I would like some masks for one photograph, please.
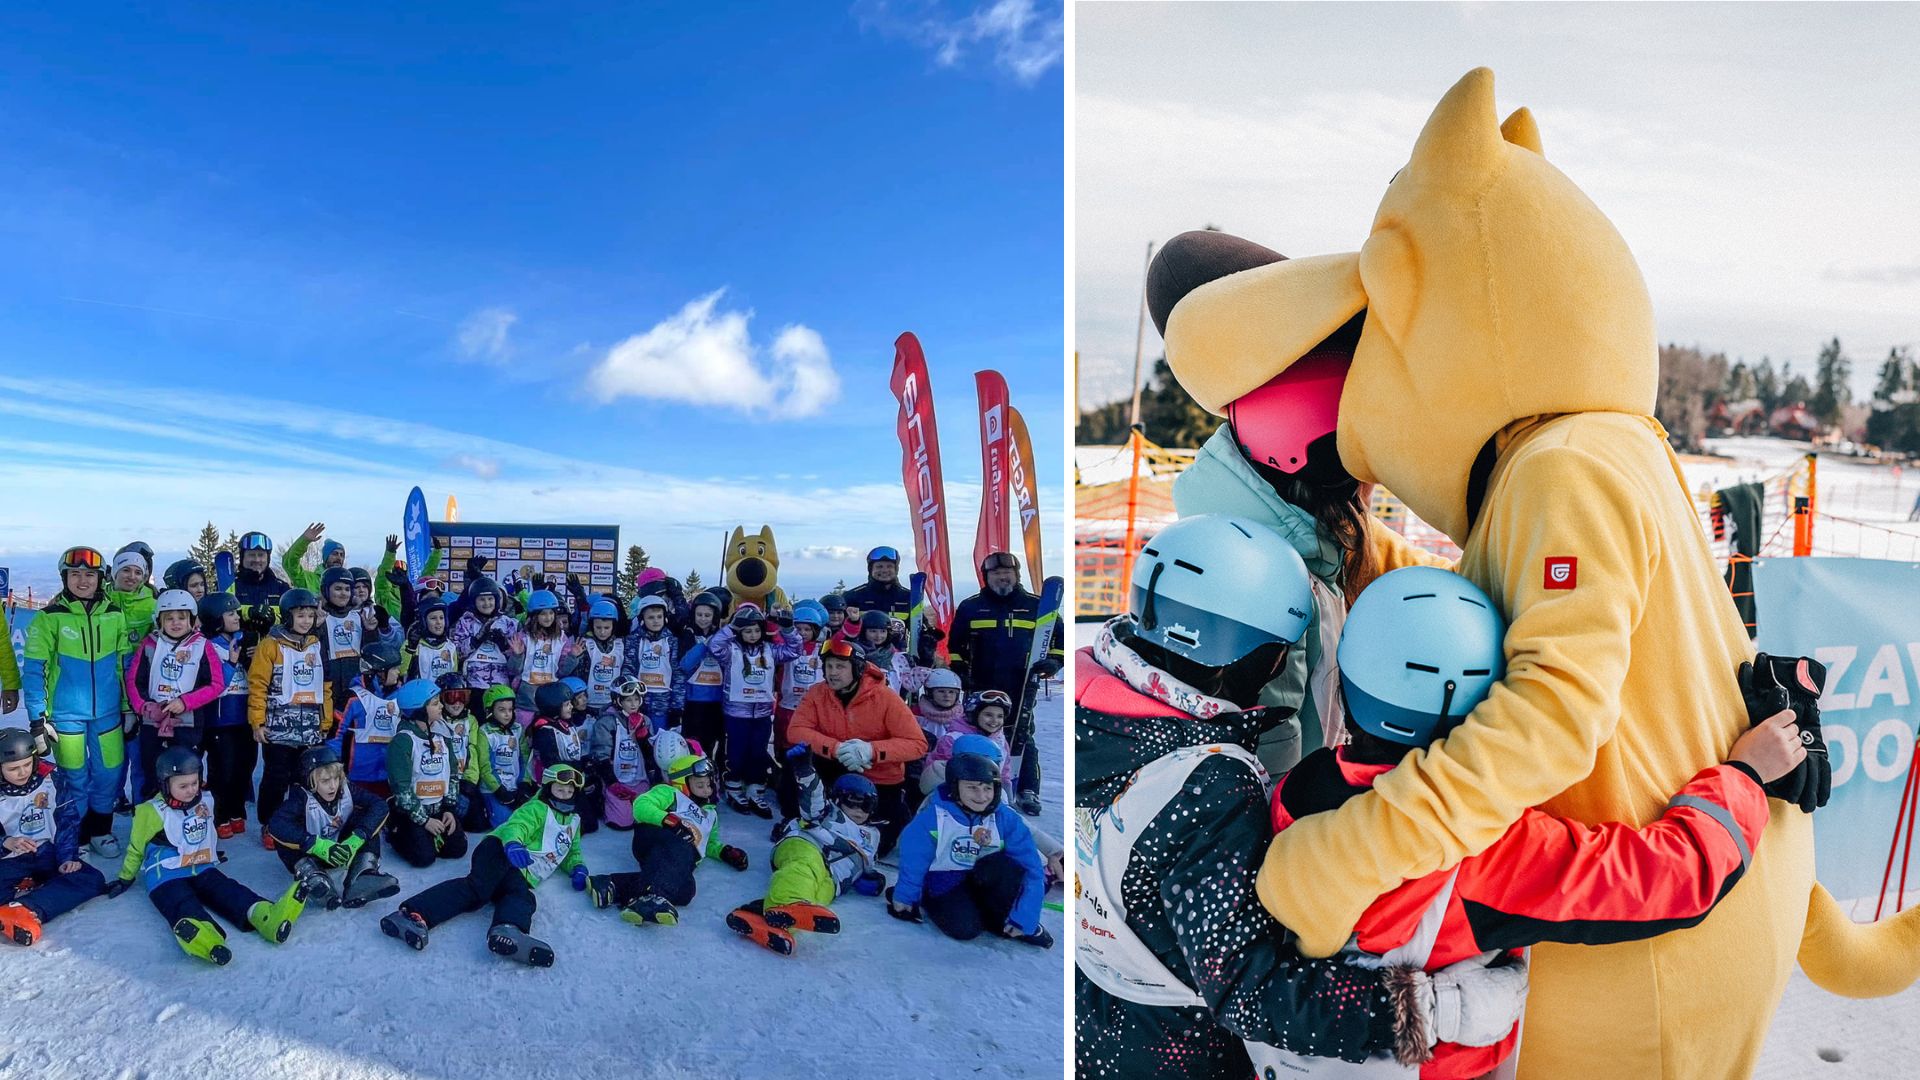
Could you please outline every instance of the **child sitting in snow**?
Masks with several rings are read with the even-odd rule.
[[[388,833],[397,855],[416,868],[430,867],[438,859],[458,858],[466,853],[469,842],[457,815],[457,779],[453,769],[454,750],[440,727],[442,708],[439,688],[422,678],[403,684],[395,694],[401,719],[386,749],[387,772],[391,791]]]
[[[366,789],[350,785],[338,753],[330,744],[306,749],[300,762],[300,777],[267,828],[282,862],[295,877],[307,881],[310,901],[323,903],[329,910],[338,907],[354,908],[399,892],[398,880],[380,870],[381,832],[390,810],[386,799]],[[328,874],[332,870],[345,870],[339,889]]]
[[[470,769],[479,798],[476,804],[470,805],[466,827],[472,831],[484,831],[502,824],[522,801],[521,786],[523,778],[528,779],[523,745],[524,734],[516,719],[516,695],[512,688],[502,683],[487,689],[482,699],[484,720],[475,728]]]
[[[635,924],[676,925],[679,907],[691,902],[696,892],[694,872],[702,857],[718,858],[739,872],[749,867],[746,852],[720,842],[718,793],[713,766],[705,756],[695,751],[670,760],[666,771],[667,783],[651,787],[634,802],[632,851],[640,871],[607,875],[591,883],[596,906],[620,905],[623,921]]]
[[[633,828],[632,803],[648,787],[650,778],[658,775],[651,743],[651,720],[643,710],[645,694],[638,678],[624,676],[613,686],[611,703],[595,717],[592,730],[590,756],[604,792],[604,820],[609,828],[623,831]]]
[[[1048,948],[1054,940],[1038,919],[1046,884],[1044,863],[1023,817],[1003,802],[1000,764],[984,754],[961,752],[949,759],[945,783],[934,792],[899,840],[900,868],[897,883],[887,892],[889,913],[900,920],[921,922],[921,907],[943,933],[960,940],[970,940],[986,929],[1027,944]]]
[[[830,796],[813,767],[807,747],[795,747],[786,755],[788,767],[793,770],[799,787],[800,816],[783,822],[775,836],[771,876],[765,897],[741,906],[726,917],[728,927],[781,955],[791,955],[795,946],[792,930],[838,934],[841,921],[828,905],[849,888],[866,896],[879,896],[886,882],[875,866],[880,839],[879,829],[867,824],[880,805],[878,791],[871,781],[857,774],[844,774],[834,782]]]
[[[459,674],[441,676],[436,685],[440,688],[441,716],[436,729],[446,737],[453,756],[452,769],[457,788],[456,813],[464,822],[473,812],[474,803],[478,800],[477,767],[473,747],[478,722],[469,709],[472,693]]]
[[[550,944],[529,935],[536,904],[532,891],[557,870],[567,875],[575,891],[587,890],[589,875],[580,845],[581,828],[576,806],[584,787],[585,775],[574,766],[558,762],[547,769],[538,796],[521,805],[505,823],[482,839],[475,849],[469,874],[437,884],[405,901],[381,922],[382,931],[418,950],[426,948],[430,929],[459,915],[492,904],[494,918],[486,939],[490,952],[538,967],[551,967],[555,958]]]
[[[157,764],[161,792],[136,807],[130,843],[118,876],[106,886],[105,894],[112,899],[127,890],[137,876],[146,885],[151,903],[167,920],[178,944],[187,954],[222,966],[232,960],[225,933],[212,919],[208,907],[233,926],[251,930],[276,944],[285,942],[311,894],[311,885],[297,878],[277,900],[270,901],[225,875],[218,867],[217,839],[211,795],[202,791],[202,770],[199,755],[183,746],[164,750]]]
[[[44,923],[69,911],[102,892],[104,879],[100,872],[80,858],[78,832],[81,809],[75,800],[61,791],[53,766],[35,753],[33,736],[26,729],[12,728],[0,732],[0,938],[23,947],[37,943]]]

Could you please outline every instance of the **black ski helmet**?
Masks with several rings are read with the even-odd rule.
[[[363,647],[360,658],[362,670],[376,673],[381,673],[399,667],[402,661],[400,650],[388,641],[375,641]]]
[[[132,541],[117,550],[116,555],[132,552],[137,553],[142,559],[146,566],[149,580],[151,580],[154,561],[154,551],[149,545],[142,541]]]
[[[342,763],[339,754],[331,745],[323,744],[309,747],[302,751],[299,760],[299,774],[304,783],[309,782],[313,772],[323,767]]]
[[[563,706],[572,700],[573,693],[564,683],[552,682],[539,686],[534,695],[535,712],[537,716],[552,719],[559,719]]]
[[[854,683],[857,685],[865,670],[868,662],[864,648],[856,642],[843,638],[836,637],[826,642],[819,650],[823,665],[825,660],[829,658],[845,659],[851,664]]]
[[[863,612],[860,622],[860,629],[862,633],[871,629],[891,630],[892,618],[887,612],[876,609]]]
[[[188,581],[193,575],[198,574],[204,581],[208,575],[205,567],[193,559],[182,559],[170,564],[163,574],[163,583],[167,589],[186,590]]]
[[[990,813],[998,804],[1001,797],[1001,778],[998,763],[983,753],[955,753],[948,762],[944,786],[946,799],[958,805],[958,783],[965,781],[989,782],[994,785],[994,800],[983,813]]]
[[[236,596],[228,592],[209,592],[199,601],[198,610],[203,634],[211,635],[221,633],[223,617],[230,612],[238,611],[241,606]]]
[[[273,542],[270,536],[257,530],[248,532],[240,537],[238,545],[241,554],[253,550],[260,550],[270,554],[273,550]]]
[[[352,582],[351,571],[344,567],[329,567],[321,574],[319,594],[322,599],[328,599],[332,587],[339,583],[345,583],[351,586]]]
[[[184,746],[174,746],[163,751],[156,762],[155,771],[161,794],[169,806],[175,809],[185,809],[198,799],[186,802],[177,801],[172,795],[170,782],[174,777],[190,775],[198,777],[203,774],[202,762],[197,752]]]
[[[830,614],[836,612],[845,612],[846,604],[843,594],[837,591],[829,593],[820,599],[821,606]]]
[[[0,765],[11,764],[19,761],[35,759],[34,739],[28,730],[20,728],[10,728],[0,731]],[[9,795],[23,795],[37,779],[37,769],[24,785],[13,785],[0,778],[0,792]]]
[[[319,609],[319,601],[313,592],[302,588],[290,588],[279,597],[280,617],[279,621],[281,626],[290,628],[292,612],[301,608]]]

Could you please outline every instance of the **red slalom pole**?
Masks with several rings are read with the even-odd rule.
[[[1877,899],[1874,920],[1878,921],[1881,917],[1887,888],[1891,880],[1891,873],[1896,851],[1900,846],[1903,825],[1910,845],[1912,829],[1911,815],[1916,794],[1916,780],[1920,778],[1920,770],[1916,770],[1915,765],[1920,762],[1920,741],[1916,741],[1914,760],[1910,762],[1909,774],[1904,784],[1899,809],[1897,814],[1880,892]],[[1906,868],[1903,864],[1902,871],[1902,886],[1903,890]]]
[[[1911,807],[1906,824],[1906,833],[1902,857],[1899,889],[1895,897],[1897,914],[1903,909],[1906,880],[1911,861],[1911,853],[1916,817],[1920,817],[1920,786],[1915,786],[1915,804]],[[1914,760],[1910,765],[1910,787],[1913,780],[1920,780],[1920,740],[1917,740]]]

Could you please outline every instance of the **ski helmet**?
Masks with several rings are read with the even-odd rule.
[[[417,606],[416,619],[424,626],[425,616],[434,611],[447,612],[449,605],[442,594],[434,594],[421,601]]]
[[[1176,521],[1147,542],[1133,568],[1128,614],[1136,637],[1159,647],[1165,653],[1207,668],[1226,668],[1263,646],[1276,643],[1289,646],[1302,638],[1315,606],[1308,571],[1293,546],[1270,529],[1244,519],[1222,515],[1201,515]]]
[[[549,807],[562,813],[573,813],[586,783],[585,773],[573,765],[562,762],[546,766],[543,773],[541,783],[542,797]],[[553,785],[560,783],[572,784],[574,790],[572,795],[564,799],[557,798],[552,791]]]
[[[267,534],[257,531],[250,531],[239,538],[239,549],[243,554],[248,551],[257,550],[265,551],[270,554],[273,550],[273,542]]]
[[[1020,562],[1017,556],[1009,552],[1003,551],[995,551],[988,554],[982,561],[980,565],[980,571],[983,575],[997,569],[1010,569],[1017,572],[1020,568]]]
[[[615,698],[627,697],[632,696],[636,697],[644,695],[644,687],[638,678],[630,675],[622,677],[611,686],[611,692]]]
[[[679,730],[671,728],[661,728],[653,731],[651,739],[655,762],[670,762],[699,753],[682,734]]]
[[[198,603],[198,612],[203,633],[211,635],[222,632],[224,616],[229,612],[238,611],[241,606],[236,596],[228,592],[210,592]]]
[[[863,775],[847,773],[834,780],[830,793],[830,800],[839,806],[863,810],[869,817],[877,812],[879,804],[879,794],[873,782]]]
[[[880,610],[871,610],[863,613],[860,622],[860,628],[862,632],[872,629],[890,630],[892,619],[888,613]]]
[[[504,597],[504,592],[494,578],[485,574],[479,574],[468,581],[461,596],[470,603],[481,594],[493,594],[498,602]]]
[[[551,591],[545,589],[533,590],[529,595],[525,609],[529,614],[547,610],[558,610],[560,606],[558,597]]]
[[[184,810],[202,797],[197,794],[193,800],[185,801],[176,800],[171,793],[171,780],[176,777],[189,775],[199,777],[203,775],[202,761],[196,751],[184,746],[173,746],[161,752],[155,766],[155,775],[162,795],[168,805],[177,810]]]
[[[826,658],[846,659],[852,665],[852,674],[856,684],[861,677],[868,663],[865,650],[855,642],[842,638],[836,637],[824,644],[820,650],[823,666]]]
[[[1483,700],[1504,674],[1504,622],[1487,595],[1466,578],[1436,567],[1405,567],[1380,576],[1364,590],[1353,605],[1341,637],[1337,657],[1348,714],[1359,727],[1382,740],[1409,746],[1424,746],[1444,734]]]
[[[158,595],[153,612],[156,618],[161,614],[169,612],[183,612],[197,617],[197,604],[189,593],[180,588],[171,588]]]
[[[751,602],[745,602],[740,605],[731,618],[731,625],[737,628],[762,625],[766,619],[762,610],[758,605]]]
[[[149,545],[142,541],[133,541],[125,545],[116,552],[117,555],[131,553],[136,554],[142,559],[151,579],[154,556],[154,551]]]
[[[191,559],[182,559],[170,564],[163,575],[163,584],[169,589],[185,590],[190,579],[196,574],[204,580],[207,576],[206,568],[201,564]]]
[[[8,728],[0,731],[0,766],[37,757],[34,751],[34,740],[30,732],[24,728]]]
[[[1013,706],[1012,698],[1006,692],[995,689],[988,689],[972,695],[965,708],[968,718],[975,718],[983,707],[996,706],[1002,709],[1003,716],[1011,721]]]
[[[991,783],[994,788],[994,800],[982,813],[991,811],[998,803],[1001,793],[1001,780],[997,756],[956,752],[948,761],[945,780],[946,796],[950,801],[958,802],[958,784],[962,782],[980,782]]]
[[[443,706],[451,705],[456,703],[464,707],[470,698],[470,690],[461,674],[454,672],[447,672],[439,676],[435,681],[441,695]]]
[[[514,700],[516,696],[513,688],[504,684],[494,684],[486,689],[482,697],[483,709],[490,712],[493,705],[502,700]]]
[[[687,754],[671,760],[667,772],[668,782],[683,794],[692,797],[688,791],[688,781],[694,777],[714,777],[714,770],[710,761],[703,754]]]
[[[397,691],[394,699],[404,719],[413,719],[421,717],[431,700],[439,696],[440,690],[433,681],[423,678],[415,678],[404,683]]]
[[[330,595],[332,587],[337,584],[343,584],[352,585],[351,571],[345,567],[329,567],[321,574],[319,596],[330,601]]]
[[[77,546],[64,551],[58,562],[58,570],[64,585],[64,578],[67,573],[79,571],[92,572],[104,578],[107,574],[107,561],[98,549],[84,546]]]
[[[821,628],[826,626],[828,619],[827,611],[820,602],[813,600],[803,600],[795,604],[792,615],[793,622],[797,625],[811,625]]]
[[[844,597],[840,592],[832,592],[821,598],[820,604],[824,611],[829,615],[835,612],[844,612],[846,605]]]
[[[727,608],[727,599],[710,589],[702,592],[695,597],[691,603],[691,607],[707,606],[714,610],[717,618]]]
[[[1351,342],[1340,344],[1329,338],[1265,384],[1227,404],[1227,414],[1233,439],[1249,460],[1288,475],[1297,474],[1307,466],[1309,445],[1335,432],[1340,399],[1352,358]]]
[[[560,684],[566,687],[570,695],[584,694],[588,692],[588,687],[585,681],[574,676],[570,676],[559,680]]]
[[[325,743],[303,749],[299,759],[299,773],[303,780],[310,783],[312,773],[321,768],[342,763],[337,749]]]
[[[953,755],[969,754],[985,757],[993,761],[996,766],[1002,764],[1002,753],[1000,747],[990,738],[984,735],[969,732],[955,739],[951,749]]]
[[[619,616],[619,610],[617,605],[611,601],[604,599],[593,601],[588,610],[589,619],[600,619],[617,620]],[[649,597],[648,600],[658,601],[659,605],[665,607],[665,602],[657,597]],[[647,605],[644,601],[637,605],[637,609],[644,609]]]
[[[367,585],[371,590],[372,582],[372,576],[366,568],[357,566],[346,567],[350,582],[355,585]]]
[[[897,563],[901,560],[897,549],[890,546],[880,546],[872,549],[866,554],[866,561],[869,566],[873,563],[879,561],[891,561]]]
[[[573,692],[561,682],[553,682],[540,685],[534,695],[535,712],[537,716],[552,719],[558,719],[564,706],[572,700]]]
[[[925,683],[925,689],[929,691],[937,689],[948,689],[959,691],[964,689],[962,682],[958,675],[949,668],[935,668],[930,672]]]
[[[302,588],[290,588],[279,597],[280,617],[280,625],[290,628],[292,615],[295,610],[305,608],[318,609],[319,605],[318,599],[312,592]]]
[[[362,669],[374,673],[381,673],[400,666],[402,661],[399,649],[392,644],[384,641],[375,641],[366,645],[361,652],[360,660]]]

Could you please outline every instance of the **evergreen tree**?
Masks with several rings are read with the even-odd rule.
[[[638,575],[648,568],[650,560],[643,548],[637,544],[629,546],[626,553],[625,566],[616,577],[616,592],[625,601],[632,601],[637,588],[636,581]]]
[[[231,554],[237,567],[240,555],[239,535],[234,530],[229,530],[226,540],[221,545],[221,549]]]
[[[834,592],[844,595],[848,588],[844,578],[837,580],[834,588]]]
[[[190,547],[188,554],[191,559],[200,565],[211,575],[215,556],[221,548],[221,540],[219,531],[213,523],[209,521],[204,525],[195,544]]]
[[[1736,361],[1729,371],[1723,393],[1723,399],[1730,403],[1744,402],[1753,399],[1756,395],[1756,382],[1754,374],[1743,361]]]
[[[1778,401],[1781,406],[1807,405],[1813,397],[1813,389],[1805,377],[1793,372],[1793,366],[1791,360],[1782,365],[1780,377],[1781,385]]]
[[[1766,411],[1770,413],[1782,404],[1780,381],[1769,359],[1763,356],[1761,362],[1753,369],[1754,393]]]
[[[697,569],[689,571],[684,580],[684,589],[689,593],[694,593],[703,588],[703,582]]]
[[[1914,363],[1905,347],[1894,347],[1880,368],[1878,380],[1872,399],[1876,407],[1895,403],[1903,393],[1911,389],[1919,389],[1914,382]]]
[[[1852,404],[1849,383],[1851,372],[1851,363],[1842,350],[1840,341],[1836,337],[1821,348],[1816,364],[1816,379],[1814,392],[1810,400],[1811,410],[1824,424],[1839,423],[1842,408]]]
[[[1150,441],[1166,448],[1198,448],[1221,422],[1202,408],[1180,387],[1164,357],[1155,361],[1150,378],[1142,389],[1140,416],[1144,435]],[[1117,445],[1127,441],[1131,401],[1124,399],[1080,413],[1075,440],[1082,445]]]

